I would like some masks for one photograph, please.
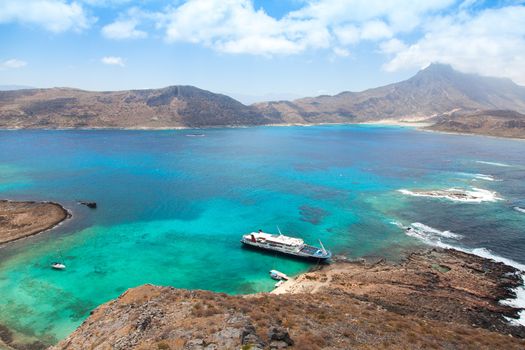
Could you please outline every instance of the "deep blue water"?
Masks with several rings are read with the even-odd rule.
[[[261,228],[274,233],[278,224],[282,231],[314,243],[319,239],[336,254],[356,258],[368,255],[379,255],[394,259],[423,241],[405,235],[393,222],[405,225],[418,222],[440,231],[449,230],[464,237],[456,239],[435,235],[432,240],[466,248],[487,248],[494,254],[525,264],[525,214],[512,208],[525,205],[525,142],[485,137],[428,133],[405,128],[369,126],[319,126],[315,127],[268,127],[200,130],[206,137],[187,137],[193,131],[0,131],[0,198],[57,201],[72,211],[73,217],[55,230],[0,247],[0,322],[15,330],[20,337],[43,339],[51,343],[64,337],[82,322],[92,308],[118,295],[128,288],[145,283],[237,293],[271,290],[273,284],[267,275],[272,267],[293,275],[309,268],[309,264],[240,248],[240,235]],[[496,191],[503,200],[479,203],[460,203],[444,200],[402,195],[398,189],[444,189],[450,187]],[[64,272],[53,271],[48,266],[61,253],[68,267]],[[99,207],[95,211],[76,204],[77,200],[97,201]],[[496,181],[481,180],[476,174],[491,175]]]

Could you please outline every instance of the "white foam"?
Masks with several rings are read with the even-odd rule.
[[[511,324],[525,326],[525,290],[525,286],[521,285],[523,286],[518,287],[514,290],[516,294],[516,298],[512,299],[508,299],[500,301],[501,304],[507,305],[516,308],[524,309],[519,312],[519,318],[515,319],[507,317],[506,318]]]
[[[470,177],[473,178],[473,181],[479,180],[492,181],[502,181],[500,180],[495,178],[491,175],[484,174],[478,173],[474,174],[470,173],[459,172],[458,174],[466,177]]]
[[[490,165],[502,167],[511,167],[511,165],[506,164],[497,162],[483,161],[475,161],[478,163]]]
[[[425,243],[436,247],[453,249],[479,256],[491,260],[503,263],[506,265],[514,267],[522,272],[522,280],[525,281],[525,265],[504,257],[502,257],[493,253],[488,249],[484,248],[475,248],[471,249],[467,248],[463,248],[442,242],[439,238],[431,234],[435,231],[443,233],[442,231],[438,231],[420,223],[411,224],[412,230],[404,230],[407,235],[418,239]],[[523,285],[513,289],[516,294],[516,298],[501,300],[500,303],[516,308],[525,309],[525,285]],[[505,317],[512,325],[520,325],[525,326],[525,310],[519,311],[519,318],[516,319]],[[432,230],[422,230],[425,228],[429,228]],[[399,223],[392,222],[397,225]]]
[[[450,200],[460,202],[474,203],[489,202],[493,202],[504,199],[498,196],[497,192],[492,191],[478,188],[472,187],[472,190],[469,190],[453,188],[442,190],[433,190],[416,192],[405,189],[398,190],[398,192],[408,195],[412,196],[421,197],[444,198]],[[459,197],[454,194],[461,193],[467,197]]]
[[[524,213],[525,213],[525,208],[520,208],[522,207],[515,206],[513,209],[519,212]]]
[[[413,222],[410,226],[414,229],[416,229],[424,232],[431,235],[436,236],[454,239],[459,239],[463,238],[463,236],[459,234],[454,233],[450,231],[441,231],[431,227],[418,222],[414,223]]]
[[[481,174],[475,174],[475,179],[490,181],[494,181],[496,180],[493,176],[489,175]]]

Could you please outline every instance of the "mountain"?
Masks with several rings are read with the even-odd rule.
[[[69,88],[31,89],[12,91],[0,91],[0,128],[158,128],[257,125],[292,123],[302,124],[323,123],[348,123],[383,120],[425,120],[447,114],[452,118],[459,112],[463,114],[485,110],[510,110],[525,114],[525,87],[517,85],[508,79],[486,77],[458,72],[448,65],[432,64],[408,80],[360,92],[343,92],[334,96],[321,96],[290,101],[279,101],[259,103],[248,106],[230,97],[189,86],[172,86],[160,89],[105,92],[92,92]]]
[[[439,116],[435,118],[435,123],[427,129],[439,131],[461,133],[469,133],[504,137],[521,138],[525,138],[525,115],[514,111],[504,110],[484,110],[473,112],[461,112],[459,111]]]
[[[221,126],[230,125],[256,125],[273,123],[273,119],[262,116],[256,108],[244,105],[228,96],[217,94],[190,86],[173,86],[161,89],[119,91],[111,92],[93,92],[67,88],[35,89],[0,92],[0,128],[159,128]]]
[[[437,115],[456,110],[483,110],[504,109],[525,112],[525,87],[517,85],[508,79],[486,77],[458,72],[448,65],[432,64],[409,79],[401,82],[359,92],[343,92],[334,96],[322,96],[300,99],[293,101],[284,101],[261,103],[256,105],[264,114],[288,122],[298,122],[302,120],[312,123],[323,122],[338,122],[342,123],[389,119],[426,119]]]

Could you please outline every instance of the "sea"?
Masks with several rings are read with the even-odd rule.
[[[291,276],[313,268],[313,264],[244,248],[239,241],[243,234],[261,229],[301,237],[315,246],[320,241],[337,256],[352,259],[383,257],[396,262],[411,250],[427,246],[455,247],[508,263],[525,270],[525,142],[518,140],[427,132],[405,127],[366,125],[333,125],[301,127],[262,127],[186,130],[141,131],[137,130],[0,130],[0,199],[50,201],[59,202],[72,213],[72,217],[52,230],[0,247],[0,324],[12,330],[16,339],[27,342],[38,340],[50,345],[64,338],[86,319],[91,310],[133,287],[147,283],[166,286],[239,294],[271,291],[275,282],[269,278],[269,270],[276,269]],[[479,201],[465,201],[419,196],[413,191],[453,189],[479,194]],[[68,266],[64,271],[52,270],[49,264],[60,259]],[[95,210],[79,205],[77,201],[94,201],[98,205]],[[404,228],[410,225],[414,228],[408,235]]]

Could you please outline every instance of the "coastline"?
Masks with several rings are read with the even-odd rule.
[[[253,125],[229,125],[207,126],[196,127],[184,126],[154,127],[147,126],[127,127],[74,127],[40,128],[28,128],[24,127],[8,128],[0,128],[0,131],[19,131],[23,130],[40,131],[168,131],[197,130],[230,129],[237,129],[259,127],[301,127],[324,126],[360,125],[379,126],[389,126],[406,127],[425,132],[453,135],[488,137],[493,138],[507,140],[512,140],[525,142],[525,138],[498,136],[486,134],[458,132],[429,129],[434,124],[420,120],[395,120],[383,119],[383,120],[346,123],[342,122],[332,123],[280,123]]]
[[[0,246],[12,242],[48,231],[56,227],[72,216],[71,212],[58,203],[52,202],[20,201],[0,200],[0,217],[2,220],[0,226]]]
[[[506,318],[517,316],[517,310],[501,302],[515,295],[512,289],[523,282],[516,268],[457,250],[433,248],[411,252],[402,263],[391,264],[381,260],[373,262],[350,262],[341,260],[317,270],[304,273],[272,292],[234,296],[221,293],[145,285],[130,289],[116,299],[97,307],[78,329],[51,349],[72,349],[89,347],[94,345],[112,348],[203,348],[238,348],[248,344],[253,349],[280,348],[294,347],[300,349],[312,342],[315,349],[327,348],[368,348],[371,344],[401,349],[409,341],[417,347],[451,347],[451,340],[455,347],[469,346],[485,348],[500,346],[511,349],[518,349],[525,346],[525,327],[510,324]]]

